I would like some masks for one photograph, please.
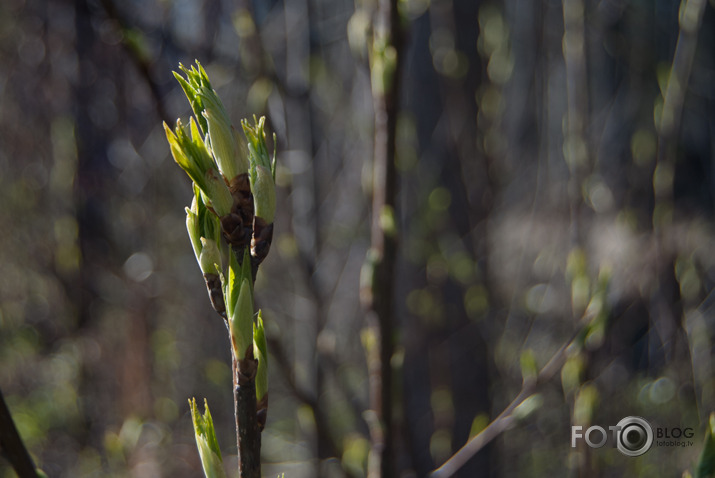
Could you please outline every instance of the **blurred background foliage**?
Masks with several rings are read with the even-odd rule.
[[[360,333],[364,325],[358,298],[360,268],[369,244],[372,137],[372,112],[366,41],[373,6],[372,0],[149,0],[5,0],[0,3],[0,371],[0,385],[28,448],[49,477],[200,476],[187,398],[208,398],[228,469],[235,469],[229,346],[223,323],[212,311],[185,231],[183,210],[192,196],[186,178],[171,160],[160,123],[191,114],[171,70],[200,59],[236,125],[241,117],[265,113],[277,135],[279,202],[273,248],[256,285],[257,303],[263,309],[271,353],[270,408],[263,440],[264,475],[364,477],[368,449],[366,364]],[[714,410],[715,252],[715,8],[707,0],[695,17],[676,0],[403,0],[399,3],[406,33],[398,138],[400,252],[396,283],[396,439],[394,460],[401,476],[426,476],[494,418],[517,394],[525,380],[587,321],[587,335],[570,350],[562,372],[525,405],[510,428],[460,470],[460,476],[678,476],[698,458],[709,412]],[[642,415],[655,426],[695,428],[694,447],[657,447],[638,459],[623,456],[615,448],[570,448],[571,424],[611,426],[627,415]],[[6,461],[0,460],[0,476],[14,476]],[[686,49],[676,55],[679,33]]]

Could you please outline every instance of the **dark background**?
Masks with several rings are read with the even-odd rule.
[[[273,247],[256,284],[257,301],[265,317],[270,349],[270,408],[263,443],[264,476],[364,476],[369,437],[364,412],[368,406],[365,355],[360,339],[365,319],[358,297],[360,271],[369,243],[373,118],[366,44],[373,2],[340,0],[228,1],[2,0],[0,6],[0,386],[29,450],[50,477],[201,476],[186,399],[208,399],[228,470],[236,468],[229,346],[223,323],[212,310],[185,230],[183,209],[191,200],[190,182],[171,159],[161,124],[189,117],[189,107],[170,71],[201,60],[233,120],[264,113],[278,139],[278,206]],[[520,410],[512,426],[462,469],[460,476],[678,476],[698,459],[708,414],[715,409],[714,361],[715,209],[715,8],[706,0],[701,25],[685,28],[677,55],[680,2],[669,0],[503,0],[406,0],[400,3],[406,33],[397,144],[400,246],[396,279],[396,438],[394,459],[400,476],[423,476],[450,456],[506,406],[522,387],[521,355],[529,349],[540,368],[596,311],[601,313],[587,338],[569,349],[567,366]],[[598,450],[570,447],[571,424],[611,426],[627,415],[640,415],[659,427],[693,427],[693,447],[656,447],[640,458],[625,457],[610,445]],[[6,461],[0,459],[0,476],[13,476]],[[665,113],[673,126],[656,128]]]

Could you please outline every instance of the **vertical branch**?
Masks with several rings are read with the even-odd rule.
[[[396,217],[396,191],[395,142],[398,105],[398,92],[400,81],[400,54],[401,38],[396,0],[379,0],[375,14],[372,48],[370,62],[374,115],[374,139],[371,247],[364,267],[361,288],[361,297],[366,313],[366,328],[363,336],[367,357],[370,392],[370,432],[372,445],[368,461],[368,477],[387,477],[393,475],[392,452],[393,431],[392,416],[392,382],[391,359],[394,349],[393,295],[397,244]]]
[[[579,247],[581,233],[580,229],[581,188],[589,167],[589,159],[588,148],[585,138],[585,126],[588,107],[587,73],[585,51],[585,29],[584,22],[585,6],[583,0],[563,0],[564,35],[562,45],[566,71],[567,99],[566,128],[563,150],[570,174],[568,185],[568,190],[571,212],[572,244]]]
[[[664,97],[661,115],[657,125],[658,135],[658,143],[656,163],[653,179],[655,206],[653,221],[655,229],[658,230],[666,216],[662,215],[672,208],[672,200],[675,157],[675,143],[679,132],[686,89],[692,69],[697,43],[697,36],[707,2],[703,0],[683,0],[680,11],[679,22],[680,28],[677,43]]]
[[[239,468],[239,477],[244,478],[261,478],[261,471],[260,453],[261,445],[261,430],[258,423],[255,379],[256,375],[257,360],[253,358],[252,347],[246,357],[240,360],[233,356],[234,384],[234,399],[237,437]]]
[[[571,248],[568,260],[570,271],[572,313],[575,318],[580,316],[588,303],[577,290],[577,283],[589,283],[591,279],[588,270],[588,259],[583,249],[582,216],[582,188],[590,171],[589,146],[586,140],[586,125],[588,118],[588,92],[586,58],[585,13],[585,0],[562,0],[564,31],[562,45],[566,74],[567,99],[566,128],[563,145],[563,153],[569,169],[568,192],[570,208]],[[574,454],[578,459],[579,476],[586,477],[593,476],[592,456],[589,448],[583,447]],[[576,423],[584,419],[576,413],[577,399],[575,395],[571,405],[572,425],[588,425],[588,423]]]
[[[655,169],[652,177],[654,206],[652,218],[653,236],[655,248],[655,266],[656,274],[654,287],[650,300],[650,317],[655,330],[662,334],[674,335],[681,330],[680,319],[683,313],[680,297],[680,291],[674,274],[676,258],[674,248],[667,241],[665,230],[672,222],[674,205],[673,196],[677,141],[680,129],[685,96],[691,73],[696,51],[698,34],[707,2],[703,0],[682,0],[679,12],[679,32],[675,52],[663,98],[663,103],[660,118],[656,117],[656,127],[658,134]],[[693,344],[686,330],[681,333],[683,338]],[[693,349],[689,347],[691,355]]]

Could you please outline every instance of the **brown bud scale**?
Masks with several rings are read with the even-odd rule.
[[[257,417],[259,429],[261,431],[263,431],[267,420],[268,398],[268,393],[266,393],[262,399],[257,403]]]
[[[218,313],[226,320],[226,313],[223,295],[222,285],[218,274],[203,274],[210,300],[213,308]]]
[[[243,173],[233,178],[228,184],[229,190],[233,198],[233,205],[230,213],[220,218],[222,227],[223,234],[229,245],[238,250],[244,249],[250,245],[252,233],[251,227],[253,223],[253,210],[254,206],[250,186],[250,182],[248,173]]]
[[[251,241],[251,252],[252,258],[256,265],[260,265],[267,256],[271,246],[273,235],[273,223],[267,224],[265,220],[259,217],[255,217],[253,224],[253,237]]]

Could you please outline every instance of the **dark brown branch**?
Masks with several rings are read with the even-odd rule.
[[[0,389],[0,451],[12,465],[19,478],[37,478],[38,474],[32,459],[21,438],[16,428],[8,407]]]
[[[234,378],[234,397],[239,466],[239,477],[244,478],[261,478],[261,471],[260,453],[261,445],[261,431],[257,415],[257,405],[255,380],[258,361],[253,358],[253,350],[251,346],[247,355],[244,359],[239,361],[233,360]]]

